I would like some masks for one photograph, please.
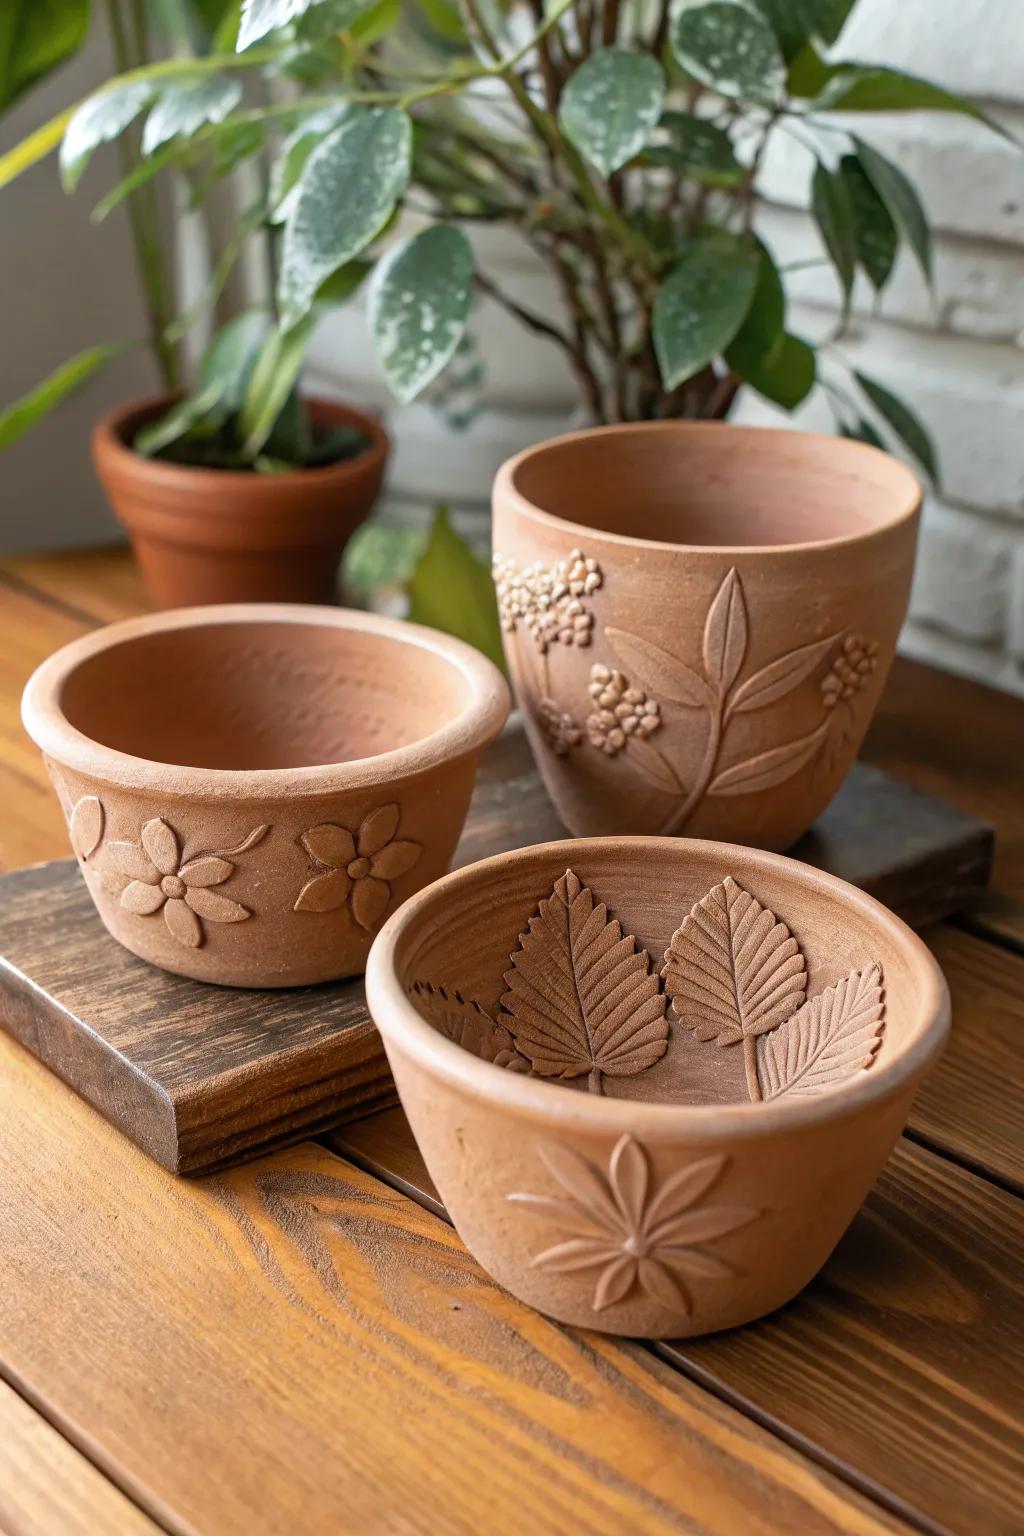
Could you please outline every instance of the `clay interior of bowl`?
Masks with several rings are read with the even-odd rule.
[[[255,622],[206,623],[136,636],[86,658],[67,676],[59,703],[69,724],[94,742],[140,759],[180,766],[227,770],[283,769],[344,763],[414,744],[457,716],[464,705],[464,683],[457,669],[438,654],[387,635],[332,624]]]
[[[422,1017],[441,1033],[500,1069],[535,1074],[544,1061],[585,1064],[574,1079],[547,1077],[567,1089],[654,1102],[709,1104],[794,1101],[811,1093],[840,1093],[904,1053],[931,1022],[922,1003],[922,968],[895,919],[884,923],[810,876],[781,879],[754,852],[736,849],[726,859],[709,844],[651,839],[641,851],[610,839],[524,851],[505,862],[490,861],[462,872],[419,899],[396,947],[397,979]],[[747,1018],[765,1018],[775,998],[779,1022],[753,1045],[716,1043],[732,1008],[728,934],[735,933]],[[580,1049],[577,1002],[584,995],[590,1021],[616,1020],[605,1049],[611,1065],[596,1079]],[[701,901],[667,978],[650,979],[629,938],[648,952],[655,978],[682,922]],[[570,853],[580,887],[560,885]],[[752,1093],[745,1057],[751,1050],[758,1088]],[[576,902],[570,923],[566,894]],[[533,918],[532,936],[519,945]]]
[[[844,440],[762,429],[727,428],[714,424],[673,429],[613,429],[559,439],[523,456],[514,469],[512,484],[521,496],[544,512],[596,530],[643,540],[716,547],[774,546],[820,542],[865,534],[911,511],[918,498],[918,487],[908,469],[886,455]]]

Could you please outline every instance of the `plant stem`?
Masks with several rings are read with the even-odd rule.
[[[752,1102],[762,1102],[762,1095],[757,1070],[756,1035],[744,1035],[743,1042],[744,1065],[747,1089],[749,1097]]]
[[[673,835],[685,828],[686,824],[703,799],[715,768],[722,741],[723,729],[724,699],[719,698],[711,707],[708,736],[703,757],[693,785],[682,806],[670,818],[668,822],[661,830],[659,835]]]
[[[591,1071],[588,1077],[588,1091],[598,1095],[603,1095],[603,1090],[602,1073],[600,1068],[595,1066]]]
[[[147,185],[144,197],[128,199],[128,215],[136,265],[147,307],[147,322],[151,345],[165,388],[174,391],[179,387],[180,378],[176,348],[165,335],[174,318],[175,309],[160,236],[159,215],[152,187]],[[106,0],[115,62],[119,72],[125,71],[132,62],[126,33],[116,0]],[[138,163],[138,154],[131,137],[124,133],[117,142],[124,176],[132,173]],[[136,43],[141,47],[144,41],[144,30],[136,16]]]

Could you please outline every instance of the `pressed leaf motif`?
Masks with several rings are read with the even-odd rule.
[[[646,951],[639,947],[570,869],[565,872],[548,898],[541,900],[504,977],[508,990],[500,1000],[517,1045],[540,1075],[570,1078],[589,1073],[589,1089],[601,1093],[602,1076],[631,1076],[648,1068],[665,1053],[668,1034],[664,997]]]
[[[746,608],[741,581],[735,568],[730,568],[709,608],[705,623],[703,642],[703,657],[706,676],[717,695],[724,696],[735,680],[742,666],[747,644],[747,621]]]
[[[84,796],[74,806],[69,822],[69,834],[73,849],[85,863],[98,848],[102,839],[105,821],[103,806],[96,796]]]
[[[772,1033],[757,1041],[757,1071],[762,1099],[769,1100],[784,1094],[810,1096],[830,1087],[870,1065],[880,1045],[884,1011],[881,968],[875,963],[854,972],[806,1002]]]
[[[799,647],[777,658],[760,669],[738,687],[732,697],[730,707],[732,713],[748,712],[762,708],[783,698],[807,678],[836,646],[838,636],[833,635]]]
[[[423,982],[415,982],[410,990],[421,1011],[447,1038],[481,1059],[521,1074],[530,1074],[530,1062],[517,1051],[512,1034],[502,1024],[496,1023],[477,1001],[465,999],[459,991]]]
[[[710,783],[707,792],[710,796],[724,797],[745,794],[772,788],[786,780],[809,762],[821,745],[828,730],[828,720],[808,735],[735,764],[719,773]]]
[[[671,939],[662,973],[678,1019],[701,1041],[716,1040],[722,1047],[768,1031],[783,1021],[805,1000],[807,980],[806,967],[798,945],[787,926],[728,876],[695,905]]]
[[[561,1227],[560,1241],[533,1257],[532,1266],[559,1273],[598,1270],[592,1304],[595,1313],[623,1300],[637,1286],[667,1309],[689,1315],[693,1302],[683,1278],[714,1281],[735,1273],[730,1263],[699,1245],[721,1238],[754,1220],[761,1213],[750,1206],[701,1204],[727,1165],[727,1157],[717,1156],[692,1162],[659,1184],[652,1182],[649,1155],[641,1144],[627,1133],[613,1148],[607,1172],[566,1146],[551,1143],[540,1147],[541,1160],[563,1195],[508,1194],[508,1200],[527,1207]]]
[[[653,694],[686,707],[701,707],[707,705],[710,695],[707,683],[694,670],[650,640],[610,626],[605,631],[605,637],[627,669]]]

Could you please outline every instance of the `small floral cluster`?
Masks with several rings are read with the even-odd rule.
[[[587,718],[587,729],[590,742],[611,757],[623,748],[632,734],[647,738],[661,726],[660,705],[641,689],[628,686],[623,674],[602,664],[595,664],[591,669],[589,692],[596,705],[595,711]]]
[[[602,574],[595,560],[574,549],[568,558],[548,568],[537,560],[521,570],[515,560],[495,555],[493,565],[494,578],[501,622],[506,632],[514,632],[520,623],[526,628],[543,654],[552,643],[583,647],[590,644],[594,618],[581,601],[602,586]]]
[[[571,748],[579,744],[582,738],[582,733],[578,725],[570,714],[561,710],[553,700],[544,697],[537,707],[536,717],[539,728],[550,750],[557,756],[565,756]]]
[[[854,633],[845,639],[840,653],[821,683],[822,700],[827,710],[834,708],[839,701],[850,699],[863,687],[866,680],[877,668],[879,645],[877,641],[869,641]]]

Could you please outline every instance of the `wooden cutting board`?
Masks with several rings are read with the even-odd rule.
[[[396,1101],[379,1039],[366,1011],[362,980],[284,991],[247,991],[206,985],[156,970],[124,950],[104,931],[74,862],[67,859],[0,876],[0,1023],[159,1163],[180,1174],[204,1173],[360,1116]],[[870,891],[917,927],[964,908],[988,881],[994,837],[987,825],[869,767],[857,764],[830,808],[792,853]],[[506,849],[565,836],[536,773],[522,732],[513,725],[486,754],[456,863],[460,865]]]

